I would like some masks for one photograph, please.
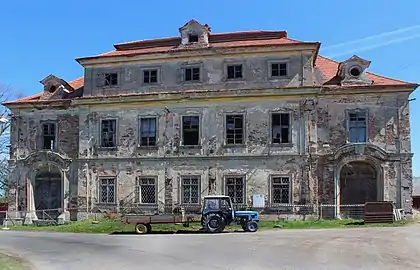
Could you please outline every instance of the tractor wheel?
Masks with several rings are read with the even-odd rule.
[[[255,221],[248,221],[246,224],[246,228],[248,232],[256,232],[258,229],[258,223]]]
[[[226,225],[224,219],[218,214],[210,214],[206,216],[204,224],[205,224],[205,230],[210,233],[219,233],[223,231]]]
[[[247,232],[248,231],[247,224],[245,223],[241,223],[241,226],[244,232]]]
[[[135,229],[136,233],[139,234],[144,234],[148,233],[149,229],[148,231],[148,227],[151,225],[148,226],[144,224],[138,223],[140,224],[136,224]]]

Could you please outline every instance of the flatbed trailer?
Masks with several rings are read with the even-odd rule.
[[[196,216],[190,215],[187,216],[182,214],[174,214],[152,215],[147,215],[127,214],[122,217],[122,224],[135,224],[135,233],[141,234],[150,233],[152,229],[151,224],[181,224],[185,227],[188,227],[190,223],[201,222],[201,219],[197,218]]]

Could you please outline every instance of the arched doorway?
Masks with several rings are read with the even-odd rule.
[[[380,196],[379,188],[380,188],[379,178],[379,174],[375,167],[369,163],[364,161],[355,161],[347,163],[343,166],[340,172],[340,205],[348,205],[363,204],[366,202],[378,201]]]
[[[35,209],[37,210],[37,215],[39,219],[44,219],[57,218],[60,213],[59,208],[63,207],[62,206],[62,177],[61,173],[59,169],[53,166],[49,166],[47,167],[43,167],[38,170],[35,175],[34,192]]]

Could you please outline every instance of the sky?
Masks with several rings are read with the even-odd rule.
[[[355,54],[372,62],[369,71],[382,75],[412,82],[420,82],[420,15],[420,1],[416,0],[397,1],[391,0],[355,0],[349,1],[325,0],[321,1],[309,0],[293,1],[289,0],[229,1],[214,0],[210,1],[198,1],[186,0],[175,2],[167,0],[155,1],[127,1],[89,0],[53,1],[49,0],[37,1],[11,1],[3,0],[1,5],[2,13],[0,17],[0,83],[10,86],[15,92],[28,95],[40,92],[42,88],[40,81],[51,73],[68,81],[83,76],[83,68],[73,59],[102,53],[113,49],[113,44],[136,40],[175,36],[179,35],[178,28],[193,18],[200,22],[209,24],[213,32],[223,32],[249,30],[286,30],[290,38],[305,41],[318,41],[322,43],[320,54],[341,61]],[[420,125],[414,123],[420,116],[420,89],[410,96],[418,99],[410,102],[412,147],[414,153],[413,174],[420,177]]]

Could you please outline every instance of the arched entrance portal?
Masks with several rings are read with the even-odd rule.
[[[347,205],[364,204],[365,202],[369,202],[376,201],[380,200],[380,191],[379,193],[380,183],[379,174],[374,166],[367,162],[363,161],[354,161],[348,163],[342,167],[340,174],[340,205]]]
[[[35,176],[34,194],[35,208],[37,211],[37,215],[39,219],[57,218],[60,213],[59,208],[62,208],[62,176],[60,170],[54,166],[50,166],[46,167],[43,167],[38,170]]]

